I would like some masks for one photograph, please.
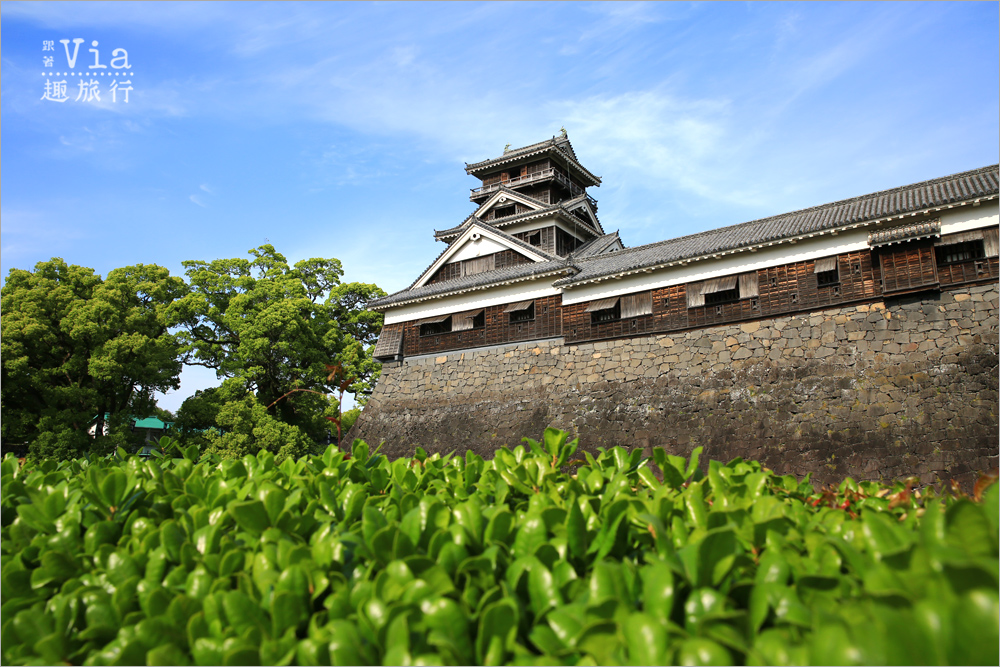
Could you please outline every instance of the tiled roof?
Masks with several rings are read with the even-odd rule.
[[[611,245],[619,240],[619,234],[618,231],[598,237],[591,240],[576,249],[571,255],[575,258],[582,258],[597,255],[604,251]]]
[[[480,220],[473,215],[468,218],[460,225],[444,230],[435,230],[434,235],[437,240],[444,240],[456,236],[464,231],[468,224],[472,221],[478,221],[495,229],[522,221],[552,213],[562,213],[571,217],[573,221],[584,226],[593,233],[601,234],[604,230],[599,227],[595,229],[593,225],[579,218],[567,208],[586,198],[585,194],[580,196],[538,209],[494,220]]]
[[[997,196],[998,190],[998,164],[978,169],[797,211],[603,255],[574,260],[581,272],[555,282],[555,286],[576,284],[585,281],[682,260],[696,258],[839,228],[980,198]]]
[[[546,203],[533,197],[512,189],[506,186],[501,186],[499,189],[490,195],[490,200],[499,193],[509,194],[514,197],[524,199],[534,203],[542,207],[548,207]],[[477,219],[474,212],[459,225],[445,230],[435,230],[434,233],[435,238],[440,239],[455,235],[463,230],[465,226],[470,220]],[[486,201],[476,209],[477,214],[486,205]]]
[[[416,288],[404,290],[369,302],[367,308],[378,309],[423,299],[429,297],[488,288],[494,285],[573,270],[563,259],[554,259],[541,262],[535,262],[515,265],[496,270],[462,277],[451,280],[433,283]]]
[[[473,221],[477,220],[474,215],[470,215],[465,221],[459,225],[445,230],[435,230],[434,235],[436,239],[440,239],[458,235]]]
[[[501,156],[470,164],[466,162],[466,169],[467,173],[509,160],[517,158],[530,153],[556,146],[557,137],[553,136],[552,138],[526,146],[520,148],[505,150]],[[565,141],[568,143],[568,139],[564,139],[560,136],[557,141]]]
[[[927,221],[895,227],[870,233],[868,239],[869,245],[873,247],[937,236],[941,235],[941,223],[939,218],[931,221]]]
[[[592,179],[593,185],[600,185],[601,178],[593,174],[579,163],[568,139],[564,134],[547,140],[519,148],[505,151],[501,156],[466,165],[466,173],[471,174],[492,167],[501,165],[516,161],[529,156],[553,150],[557,151],[571,165],[577,169],[584,175]]]
[[[575,208],[578,203],[586,203],[588,207],[593,215],[596,222],[596,230],[603,236],[604,231],[599,219],[591,206],[591,198],[585,193],[573,198],[559,202],[559,205],[563,207],[567,212],[571,213],[570,209]],[[587,223],[592,229],[594,226]]]
[[[514,246],[543,257],[548,261],[563,261],[559,256],[525,242],[518,238],[489,225],[476,218],[472,218],[459,228],[463,232],[470,227],[480,227],[498,235],[510,244]],[[383,298],[387,299],[411,290],[437,262],[444,255],[452,248],[450,243],[448,247],[441,251],[434,259],[406,289]],[[477,274],[482,276],[493,275],[498,271],[488,271]],[[444,283],[434,283],[451,285],[455,280],[449,280]],[[377,298],[372,304],[382,301]]]
[[[617,237],[617,233],[599,237],[582,246],[568,261],[548,254],[548,261],[520,265],[409,289],[370,302],[369,307],[378,308],[456,292],[484,289],[497,284],[560,272],[571,274],[554,282],[553,286],[570,286],[581,282],[687,259],[693,259],[860,224],[868,224],[879,220],[938,207],[998,196],[999,165],[979,169],[736,225],[602,255],[597,254]],[[492,227],[487,227],[516,244],[522,245],[537,253],[544,252]],[[470,224],[488,226],[484,222],[472,218],[464,227]],[[883,231],[893,233],[896,228]]]
[[[142,419],[136,419],[134,426],[137,428],[164,429],[170,428],[173,424],[173,422],[165,422],[155,417],[149,417]]]
[[[510,243],[525,250],[542,256],[550,260],[562,259],[560,257],[541,248],[530,244],[520,239],[495,228],[489,226],[482,222],[477,221],[477,224],[482,226],[496,233]]]

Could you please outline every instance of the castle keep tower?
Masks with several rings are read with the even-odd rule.
[[[454,241],[467,223],[474,219],[485,223],[535,247],[563,258],[588,241],[604,233],[597,216],[597,202],[587,191],[588,187],[600,185],[601,180],[580,164],[564,129],[561,134],[548,140],[517,149],[505,148],[502,156],[466,165],[466,172],[481,180],[482,186],[471,189],[470,200],[477,205],[477,210],[463,225],[435,233],[435,238],[450,244]]]

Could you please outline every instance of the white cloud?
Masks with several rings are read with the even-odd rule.
[[[207,204],[203,202],[201,198],[197,195],[193,194],[189,196],[189,200],[193,203],[200,207],[207,208]]]

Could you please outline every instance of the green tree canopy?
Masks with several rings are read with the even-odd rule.
[[[87,431],[96,416],[96,434],[105,433],[105,417],[119,435],[131,414],[152,414],[155,393],[177,388],[180,368],[178,340],[168,330],[165,307],[188,291],[183,281],[157,265],[138,265],[112,270],[104,281],[89,268],[66,264],[61,258],[38,263],[33,271],[12,269],[2,289],[2,385],[3,439],[13,443],[32,442],[32,452],[40,456],[68,457],[90,446]]]
[[[269,244],[249,251],[252,259],[241,258],[184,262],[191,292],[171,306],[172,323],[182,326],[183,363],[216,369],[220,377],[239,381],[226,383],[228,400],[242,400],[233,393],[235,387],[243,387],[276,420],[299,427],[312,438],[319,439],[327,431],[327,423],[322,417],[329,407],[327,399],[309,392],[331,393],[334,387],[327,379],[329,364],[340,363],[349,375],[358,379],[350,388],[353,393],[368,393],[377,378],[379,366],[372,361],[371,352],[382,326],[382,315],[365,310],[364,303],[385,293],[374,285],[358,283],[342,284],[343,268],[337,259],[308,259],[292,265]],[[250,411],[255,415],[260,412],[259,406]]]

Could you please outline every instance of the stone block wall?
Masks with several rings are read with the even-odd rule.
[[[430,451],[473,450],[487,457],[501,444],[517,445],[524,436],[539,438],[546,425],[566,429],[580,437],[582,447],[592,451],[601,446],[661,447],[685,456],[697,445],[705,446],[703,457],[727,461],[737,456],[756,460],[779,473],[812,474],[815,482],[834,483],[849,475],[857,479],[891,479],[917,475],[924,483],[953,478],[968,486],[981,472],[998,466],[998,287],[988,284],[794,315],[673,333],[578,344],[550,341],[444,353],[385,367],[379,384],[351,434],[373,444],[385,440],[384,452],[391,456],[410,455],[417,444]]]

